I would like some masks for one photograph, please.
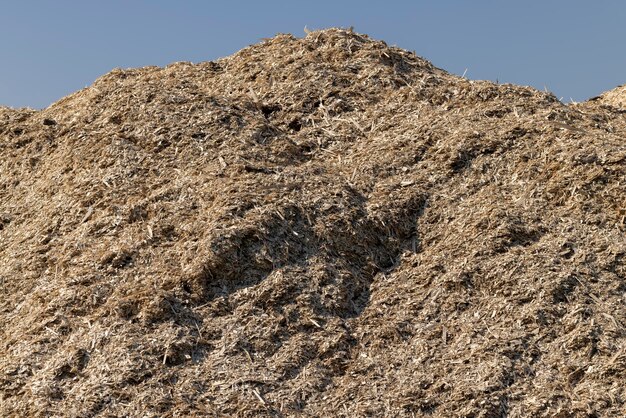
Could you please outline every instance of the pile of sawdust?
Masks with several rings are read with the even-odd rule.
[[[215,62],[112,71],[87,88],[41,111],[0,109],[0,416],[422,416],[511,417],[626,416],[626,376],[626,115],[601,100],[566,106],[551,95],[530,88],[463,79],[446,73],[415,55],[349,31],[335,29],[310,33],[302,40],[283,34]]]

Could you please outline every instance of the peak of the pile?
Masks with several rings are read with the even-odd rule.
[[[501,85],[487,81],[472,81],[449,73],[412,52],[396,47],[349,29],[332,28],[310,32],[299,38],[290,34],[278,34],[242,49],[234,54],[212,61],[196,63],[176,62],[164,67],[151,66],[127,69],[117,68],[99,78],[90,86],[53,104],[49,110],[58,117],[76,119],[77,113],[92,112],[93,108],[150,107],[183,100],[187,102],[195,100],[202,96],[218,97],[243,106],[252,101],[257,106],[267,102],[272,107],[289,108],[300,104],[331,97],[352,101],[360,109],[404,90],[415,93],[416,98],[441,104],[472,90],[468,85],[475,84],[480,89],[492,89],[488,95],[525,97],[529,94],[543,97],[550,95],[528,87]]]
[[[364,65],[372,67],[400,67],[405,72],[417,69],[432,71],[443,71],[434,67],[429,61],[401,48],[389,46],[386,42],[370,38],[367,34],[361,34],[350,29],[331,28],[306,32],[306,36],[299,38],[291,34],[279,33],[270,38],[263,38],[257,43],[242,49],[229,56],[208,62],[193,63],[184,61],[172,63],[163,68],[151,66],[129,69],[117,68],[100,78],[99,81],[140,76],[159,76],[194,70],[213,71],[242,66],[250,66],[258,68],[270,68],[278,72],[288,72],[290,68],[284,66],[297,61],[311,65],[331,65],[337,67],[360,67]]]
[[[227,57],[202,63],[177,62],[161,68],[154,66],[130,69],[116,69],[99,78],[89,87],[58,101],[48,109],[51,117],[68,121],[93,120],[106,113],[116,111],[127,113],[142,109],[141,117],[145,120],[150,113],[172,111],[194,102],[213,99],[229,103],[233,106],[253,109],[267,106],[285,111],[296,110],[303,106],[318,106],[314,103],[332,99],[341,100],[354,108],[364,108],[402,89],[414,89],[423,99],[432,96],[436,86],[454,85],[460,78],[452,76],[411,52],[395,47],[349,30],[328,29],[312,32],[301,38],[286,34],[280,34],[245,48]]]

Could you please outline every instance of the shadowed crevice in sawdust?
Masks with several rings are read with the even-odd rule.
[[[367,199],[352,188],[344,187],[345,194],[338,203],[320,208],[290,206],[279,208],[247,227],[235,228],[233,233],[220,235],[208,244],[212,256],[199,265],[182,286],[198,305],[206,304],[216,298],[227,298],[232,293],[257,285],[276,270],[294,268],[306,271],[313,265],[321,264],[326,272],[320,282],[321,286],[336,286],[342,274],[341,287],[345,288],[344,300],[334,301],[334,305],[341,308],[317,313],[321,315],[337,315],[344,319],[358,315],[366,308],[370,295],[369,286],[376,275],[383,273],[390,273],[398,266],[400,253],[409,250],[417,251],[416,243],[420,241],[416,229],[418,219],[426,204],[425,198],[417,197],[393,209],[404,216],[399,218],[390,217],[394,223],[386,224],[379,219],[372,219],[367,210]],[[312,303],[318,307],[325,304],[320,301]],[[246,223],[245,214],[240,222]],[[316,293],[312,297],[319,298],[320,294]],[[321,228],[322,233],[315,232]]]
[[[42,111],[0,108],[0,416],[383,416],[482,417],[625,416],[626,235],[624,90],[620,87],[585,103],[564,105],[551,94],[526,87],[457,78],[411,53],[349,30],[329,29],[304,36],[278,35],[215,62],[115,70]]]

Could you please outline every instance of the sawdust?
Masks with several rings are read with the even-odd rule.
[[[113,71],[86,88],[40,111],[0,108],[0,414],[4,416],[311,416],[620,417],[626,415],[626,235],[626,117],[622,110],[601,100],[566,106],[550,94],[525,87],[468,80],[448,74],[415,55],[351,31],[333,29],[308,33],[304,39],[282,34],[215,62]]]
[[[623,85],[611,90],[604,93],[600,96],[591,99],[591,101],[597,101],[605,105],[611,106],[619,110],[626,111],[626,85]]]

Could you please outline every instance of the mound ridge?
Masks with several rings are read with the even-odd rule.
[[[304,39],[282,34],[213,62],[114,71],[42,111],[0,108],[0,333],[0,412],[5,416],[589,416],[626,415],[626,265],[626,141],[626,120],[621,109],[598,100],[565,106],[552,95],[526,87],[468,80],[446,73],[416,55],[350,31],[331,29],[309,33]]]
[[[604,93],[596,98],[593,98],[592,101],[596,101],[596,100],[605,105],[611,106],[617,109],[622,111],[626,110],[626,85],[623,85],[611,90]]]

